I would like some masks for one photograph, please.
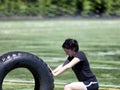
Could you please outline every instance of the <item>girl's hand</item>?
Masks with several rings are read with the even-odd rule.
[[[53,76],[56,76],[56,74],[53,70],[52,72]]]

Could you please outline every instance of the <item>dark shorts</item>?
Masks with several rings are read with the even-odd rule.
[[[84,83],[87,89],[88,90],[98,90],[99,87],[98,82],[91,82],[86,81],[82,82]]]

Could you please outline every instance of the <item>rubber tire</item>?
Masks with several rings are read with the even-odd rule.
[[[12,70],[18,68],[26,68],[31,72],[33,76],[35,81],[35,85],[34,90],[54,90],[54,80],[50,70],[47,65],[43,60],[32,54],[31,53],[15,51],[16,52],[9,52],[1,56],[0,57],[0,90],[2,90],[2,84],[6,75]]]

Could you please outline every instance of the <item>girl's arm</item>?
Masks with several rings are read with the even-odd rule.
[[[54,73],[58,71],[62,68],[63,64],[60,65],[55,69],[52,71]]]
[[[80,59],[76,57],[74,58],[72,59],[74,60],[70,60],[72,61],[67,64],[63,66],[62,64],[62,66],[60,65],[59,69],[56,69],[55,72],[53,70],[53,75],[56,76],[62,73],[68,69],[72,67],[79,62],[80,62]]]
[[[61,69],[62,67],[68,63],[69,63],[69,60],[66,60],[63,64],[59,65],[56,69],[52,71],[54,73]]]

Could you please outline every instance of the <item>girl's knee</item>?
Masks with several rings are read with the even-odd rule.
[[[64,90],[72,90],[70,87],[69,83],[68,85],[66,85],[64,86]]]
[[[73,82],[75,83],[68,84],[64,86],[64,90],[87,90],[86,86],[82,83],[84,82]]]

